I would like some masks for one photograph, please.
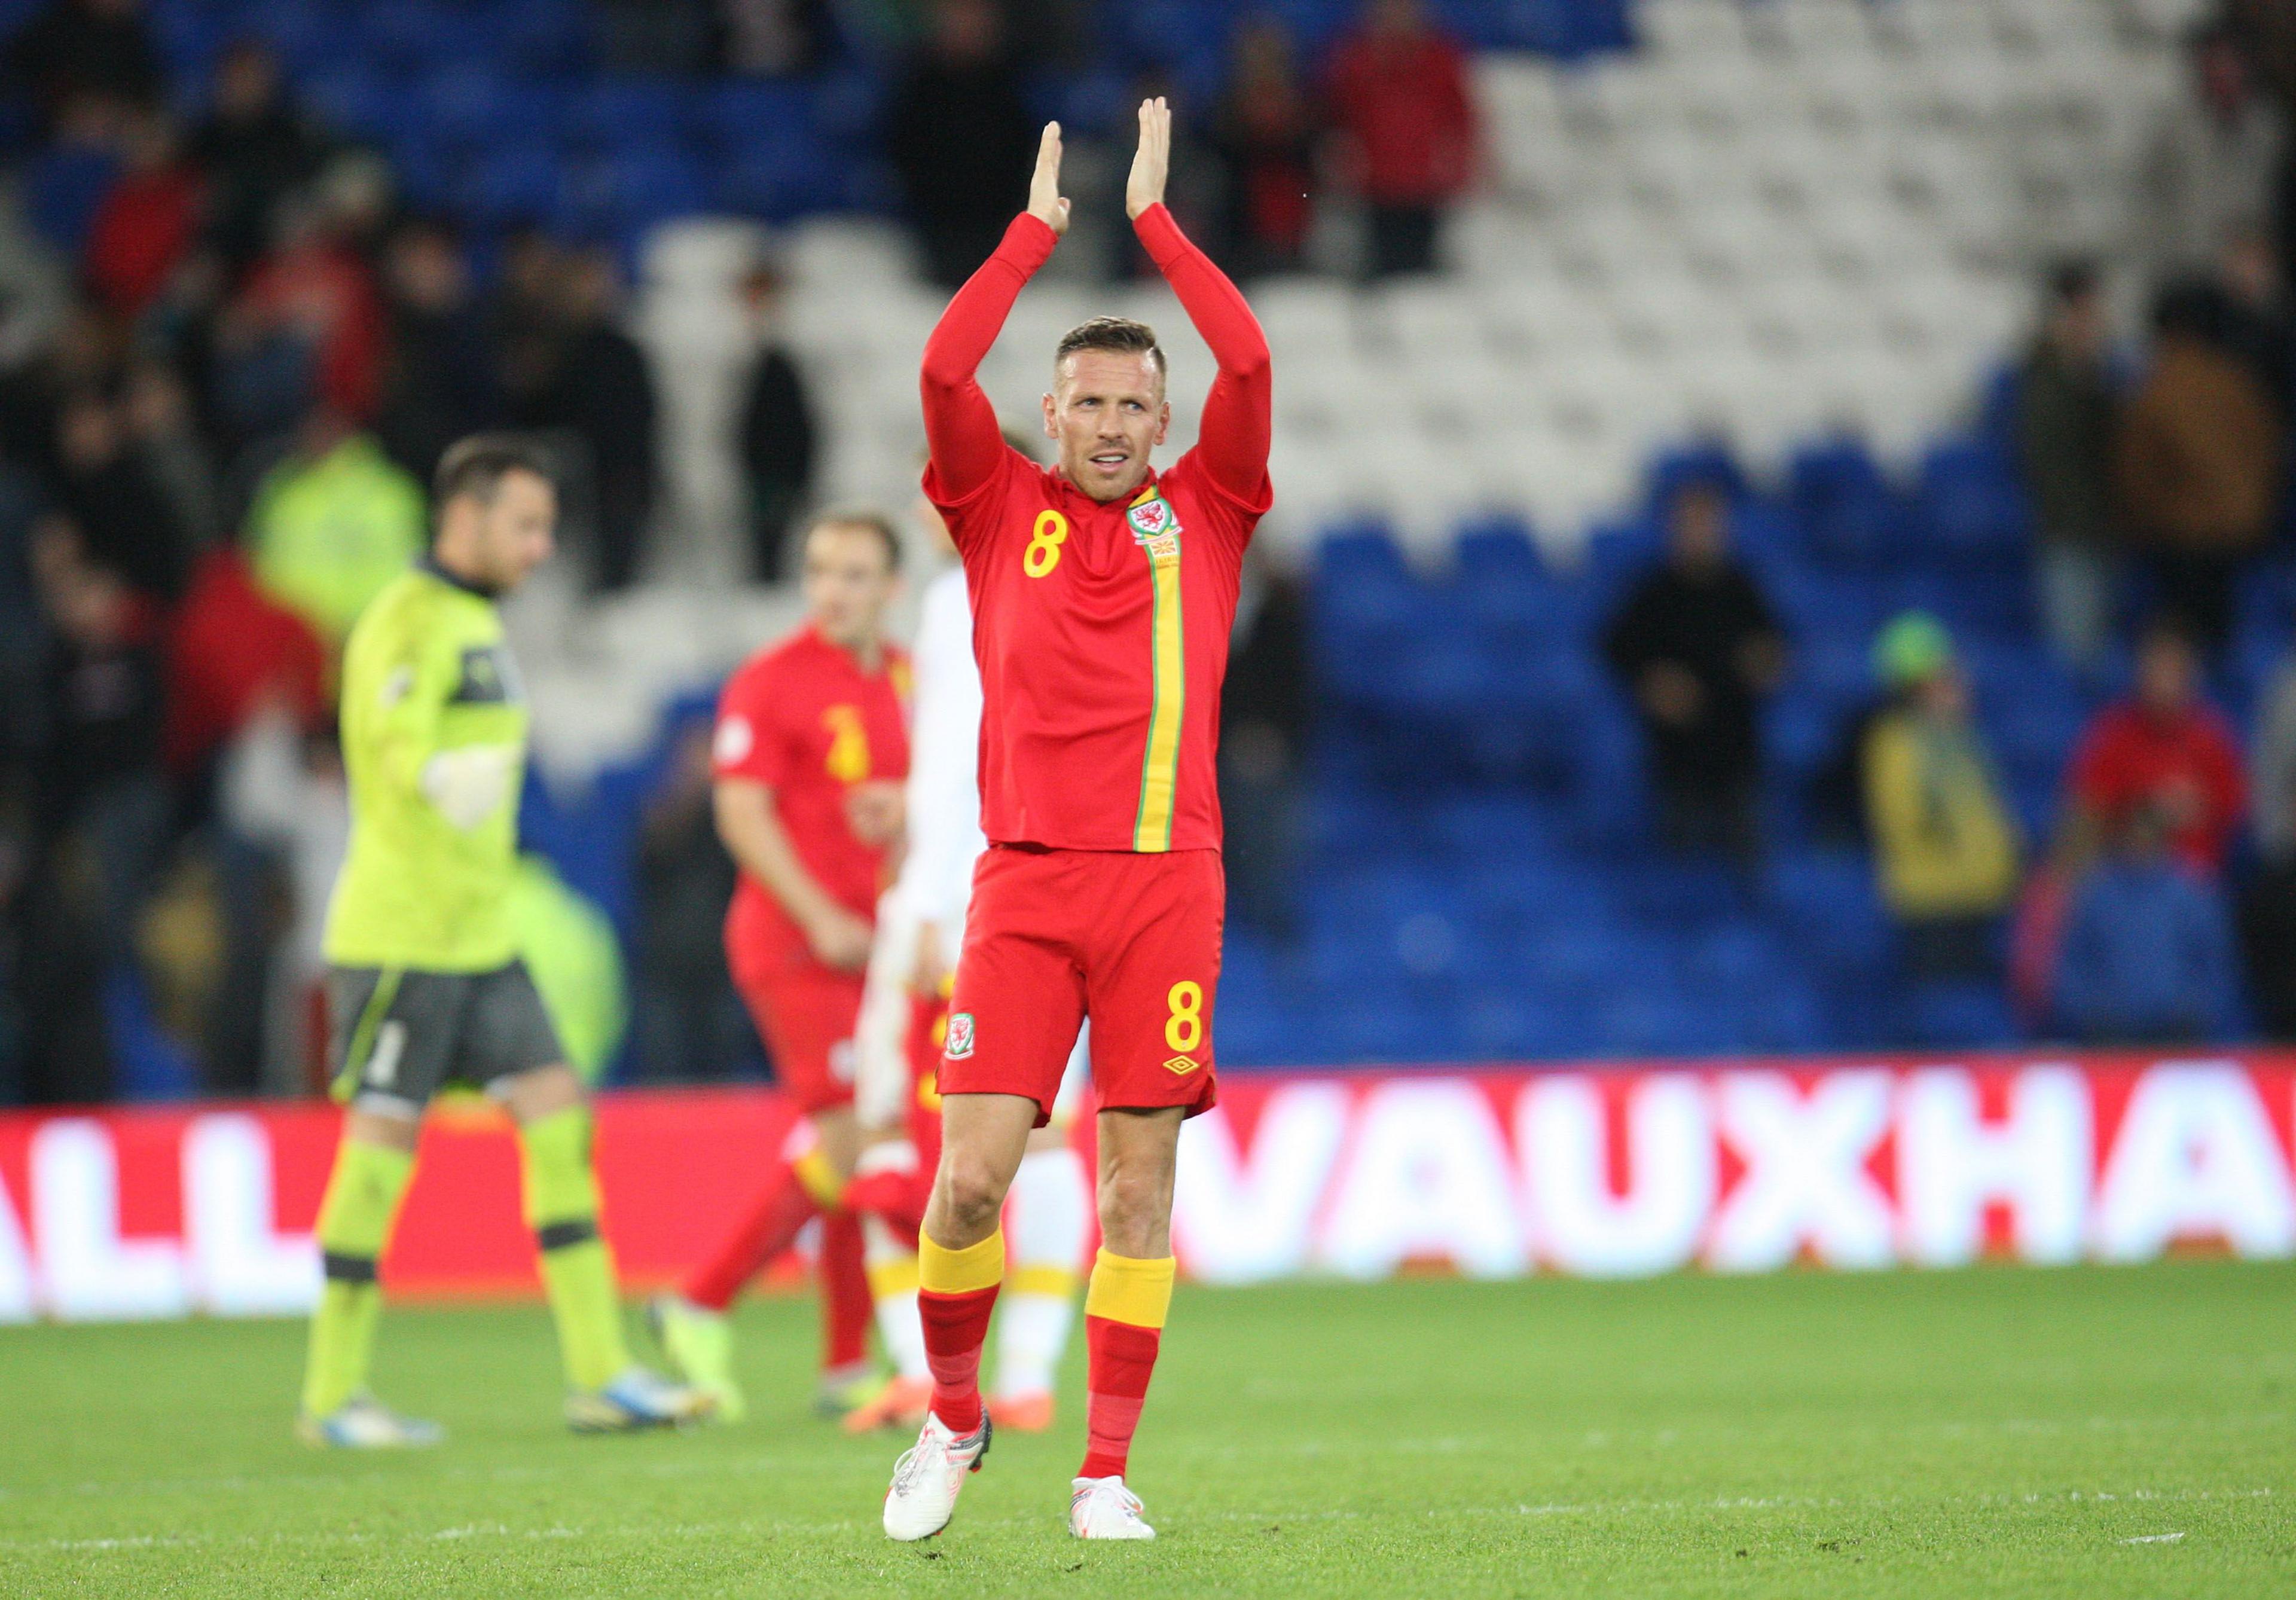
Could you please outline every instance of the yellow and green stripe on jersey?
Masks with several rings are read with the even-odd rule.
[[[1152,698],[1132,848],[1139,852],[1161,853],[1171,849],[1185,696],[1185,650],[1183,621],[1179,524],[1158,489],[1151,484],[1130,503],[1128,514],[1134,534],[1148,558],[1153,593],[1152,634]]]

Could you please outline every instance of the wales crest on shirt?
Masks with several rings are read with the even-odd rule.
[[[1162,566],[1178,561],[1181,528],[1170,505],[1154,485],[1146,486],[1129,505],[1127,517],[1136,542],[1147,550],[1153,564]]]

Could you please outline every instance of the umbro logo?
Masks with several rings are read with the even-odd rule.
[[[1167,1070],[1177,1075],[1184,1076],[1198,1069],[1200,1063],[1184,1055],[1167,1060],[1163,1064]]]

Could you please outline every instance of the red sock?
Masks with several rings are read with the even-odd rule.
[[[751,1277],[792,1244],[804,1225],[819,1212],[818,1203],[791,1165],[779,1165],[769,1186],[751,1212],[685,1284],[682,1292],[688,1301],[711,1310],[724,1312]]]
[[[824,1371],[859,1366],[867,1360],[867,1339],[873,1315],[873,1302],[866,1274],[860,1221],[854,1210],[841,1209],[824,1215],[817,1271],[824,1324]]]
[[[917,1297],[928,1361],[935,1383],[931,1409],[952,1432],[962,1436],[980,1428],[983,1411],[978,1386],[979,1367],[998,1288],[995,1287],[957,1293],[940,1293],[921,1289]]]
[[[1160,1345],[1160,1330],[1086,1315],[1086,1325],[1088,1356],[1087,1451],[1077,1475],[1084,1479],[1122,1475],[1126,1472],[1129,1447],[1140,1416]]]

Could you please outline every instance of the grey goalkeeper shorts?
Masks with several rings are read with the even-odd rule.
[[[399,1112],[419,1112],[439,1090],[452,1084],[484,1088],[524,1071],[563,1062],[563,1052],[536,987],[521,962],[475,974],[393,968],[331,967],[326,977],[332,1093],[339,1102]]]

